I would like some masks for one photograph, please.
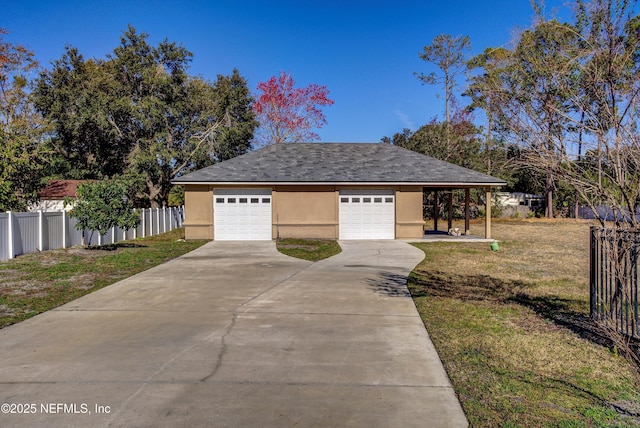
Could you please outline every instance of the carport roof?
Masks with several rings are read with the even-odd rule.
[[[352,184],[411,184],[427,186],[501,186],[506,184],[503,180],[446,162],[393,145],[382,143],[285,143],[271,145],[176,178],[172,182],[176,184]]]

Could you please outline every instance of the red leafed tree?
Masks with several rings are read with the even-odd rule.
[[[327,121],[321,110],[321,106],[330,106],[335,102],[328,98],[329,90],[324,86],[313,84],[303,88],[294,88],[295,82],[290,74],[281,71],[279,76],[272,76],[268,81],[259,83],[257,88],[261,93],[254,104],[253,108],[261,125],[254,140],[260,145],[266,145],[274,143],[312,141],[321,139],[313,130],[322,127]]]

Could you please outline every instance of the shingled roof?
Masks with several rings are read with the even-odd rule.
[[[67,197],[71,197],[73,198],[77,197],[77,189],[79,185],[88,181],[89,180],[51,180],[38,194],[41,199],[48,200],[61,200]]]
[[[503,180],[389,144],[379,143],[288,143],[272,145],[182,176],[172,181],[176,184],[247,184],[251,183],[272,184],[413,184],[422,185],[501,186],[506,184]]]

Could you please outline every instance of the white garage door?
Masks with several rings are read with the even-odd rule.
[[[270,189],[214,189],[214,240],[272,240],[272,198]]]
[[[393,190],[363,191],[348,190],[350,191],[340,191],[339,225],[340,239],[395,239],[395,199]]]

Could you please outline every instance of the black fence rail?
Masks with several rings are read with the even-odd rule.
[[[640,232],[626,230],[595,227],[591,228],[590,239],[591,246],[590,263],[590,311],[593,318],[618,332],[636,339],[640,339],[638,280],[638,261],[640,253]]]

